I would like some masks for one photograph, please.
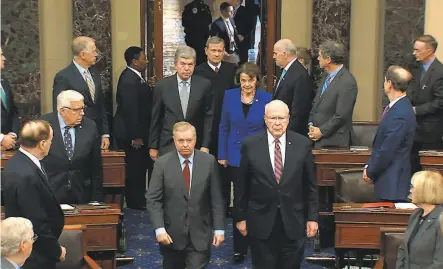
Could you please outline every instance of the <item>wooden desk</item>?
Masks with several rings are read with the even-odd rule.
[[[423,169],[432,170],[439,170],[443,175],[443,151],[423,151],[419,153],[420,157],[420,162],[423,168]]]

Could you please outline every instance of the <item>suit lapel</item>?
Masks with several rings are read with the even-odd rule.
[[[270,176],[266,177],[267,178],[271,179],[272,183],[272,184],[277,185],[277,181],[273,170],[269,152],[268,135],[267,131],[265,131],[261,139],[261,141],[262,145],[258,148],[260,152],[258,156],[263,156],[265,170],[269,173]]]
[[[341,68],[341,69],[332,80],[328,86],[325,90],[323,94],[321,94],[321,92],[323,85],[327,78],[327,77],[323,80],[320,88],[319,89],[319,94],[320,94],[319,98],[320,98],[317,104],[317,105],[323,100],[324,96],[330,94],[330,92],[334,90],[336,82],[337,83],[338,83],[342,76],[344,71],[343,72],[344,67]]]
[[[4,90],[6,103],[7,107],[5,107],[3,102],[1,99],[0,101],[2,109],[3,109],[8,115],[11,109],[13,100],[12,99],[12,95],[9,82],[6,79],[2,78],[1,79],[1,84]]]
[[[426,230],[430,228],[435,221],[438,221],[438,219],[441,213],[441,206],[436,206],[436,208],[432,211],[429,214],[422,224],[418,231],[416,235],[417,238],[420,238]],[[413,225],[412,227],[414,227]]]
[[[87,135],[84,129],[83,128],[82,123],[81,123],[74,128],[75,136],[75,145],[73,145],[74,149],[74,153],[73,158],[76,158],[77,153],[78,153],[83,149],[82,145],[85,145],[85,143],[81,143],[81,141],[85,141],[87,139]]]
[[[424,75],[422,79],[420,81],[420,89],[418,90],[425,90],[427,86],[427,82],[431,79],[434,69],[434,67],[435,59],[434,61],[429,67],[427,71]],[[423,69],[421,67],[421,72],[424,72],[423,71]],[[420,72],[420,77],[421,75],[421,73]]]
[[[100,76],[95,74],[91,69],[88,69],[94,82],[94,102],[96,101],[99,96],[100,92],[98,90],[99,86],[101,82],[100,80],[101,80]],[[89,91],[89,86],[88,89]]]
[[[55,143],[59,144],[58,148],[61,149],[61,150],[66,158],[67,160],[68,158],[68,156],[66,151],[65,148],[63,137],[61,131],[59,122],[58,118],[58,114],[57,112],[53,112],[52,118],[53,134],[54,137],[53,138],[55,141]]]
[[[203,166],[197,164],[201,163],[201,154],[195,150],[194,151],[193,166],[192,170],[191,181],[190,200],[194,197],[198,197],[200,196],[196,195],[197,193],[201,192],[200,188],[205,186],[203,183],[204,177],[202,176],[202,172]]]
[[[194,113],[194,108],[198,107],[197,100],[200,93],[200,88],[198,87],[196,87],[197,82],[196,81],[195,76],[192,76],[190,86],[190,90],[188,103],[186,115],[186,119],[192,118],[191,117],[192,113]]]
[[[178,108],[177,112],[178,114],[181,118],[183,120],[185,119],[182,108],[180,99],[178,83],[177,78],[177,74],[171,76],[171,85],[172,95],[173,109]],[[165,89],[168,90],[170,89]]]
[[[296,151],[292,150],[292,145],[293,143],[290,138],[288,132],[286,132],[286,140],[285,159],[282,174],[280,181],[280,184],[284,183],[285,175],[285,174],[289,174],[288,172],[289,168],[290,170],[293,166],[289,164],[293,162],[290,161],[294,160],[295,155],[294,157],[295,152]]]
[[[418,214],[416,214],[413,220],[411,220],[409,227],[416,227],[420,217],[422,215],[423,211],[421,208],[420,211]],[[404,241],[406,246],[408,245],[410,238],[414,229],[409,229],[405,231]],[[405,251],[408,251],[408,248],[406,248]]]

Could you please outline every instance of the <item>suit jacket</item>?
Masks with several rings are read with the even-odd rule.
[[[319,127],[323,135],[321,139],[314,144],[314,148],[331,147],[349,147],[351,142],[352,122],[352,117],[358,91],[357,83],[353,75],[344,67],[342,67],[325,91],[323,95],[321,93],[323,85],[326,80],[326,77],[322,79],[313,102],[313,106],[310,115],[309,120],[314,126]]]
[[[406,200],[409,193],[411,177],[410,156],[416,125],[415,114],[409,101],[405,96],[396,102],[388,111],[380,122],[372,147],[372,154],[368,162],[367,173],[368,177],[374,181],[375,187],[376,198],[386,200]]]
[[[61,254],[61,249],[58,240],[64,225],[64,216],[58,201],[49,187],[48,179],[32,160],[22,152],[18,151],[7,163],[5,166],[1,183],[3,192],[3,197],[5,204],[5,217],[23,217],[28,219],[32,222],[34,233],[38,235],[38,240],[34,243],[31,255],[27,260],[24,269],[28,265],[34,268],[46,268],[55,269],[55,265]]]
[[[295,60],[289,68],[285,75],[281,80],[278,86],[278,88],[274,89],[273,98],[280,100],[286,103],[290,110],[290,120],[288,129],[294,132],[307,136],[309,115],[312,107],[312,101],[314,97],[314,87],[312,79],[306,69],[296,60]]]
[[[411,101],[412,106],[415,107],[418,127],[417,128],[415,140],[429,144],[436,144],[437,148],[443,148],[442,136],[443,136],[443,108],[443,65],[436,57],[434,61],[420,80],[423,71],[421,63],[419,68],[412,70],[413,78],[408,89],[408,95]]]
[[[238,34],[244,36],[244,40],[239,43],[239,51],[241,63],[248,62],[248,49],[254,48],[255,38],[255,33],[257,21],[257,14],[255,9],[255,5],[253,6],[244,6],[240,5],[237,10],[234,16],[234,20],[237,27]]]
[[[317,183],[314,172],[312,152],[309,139],[291,131],[286,131],[286,143],[285,162],[280,183],[277,183],[270,158],[267,131],[245,138],[243,144],[241,154],[240,175],[234,186],[235,198],[235,216],[238,221],[246,220],[248,234],[257,238],[264,240],[269,238],[279,209],[286,234],[292,240],[297,240],[305,237],[305,217],[309,221],[318,221],[318,202]]]
[[[1,257],[0,269],[15,269],[16,267],[10,262],[3,257]]]
[[[182,250],[188,245],[189,238],[197,251],[209,250],[213,235],[213,230],[224,230],[224,210],[217,164],[216,160],[212,155],[195,150],[194,152],[193,167],[191,178],[191,186],[190,195],[188,195],[184,182],[183,174],[177,151],[172,151],[160,157],[155,164],[147,196],[148,205],[147,207],[151,222],[155,230],[164,227],[174,242],[167,247],[177,250]]]
[[[192,75],[189,98],[187,109],[186,117],[184,117],[181,105],[178,87],[177,75],[176,74],[159,81],[156,85],[154,90],[152,111],[149,142],[149,147],[153,149],[158,149],[161,155],[174,149],[172,129],[174,124],[181,121],[186,121],[193,125],[196,129],[197,135],[197,139],[196,148],[204,147],[209,148],[211,140],[213,120],[213,110],[211,84],[209,80],[198,76]]]
[[[94,73],[93,68],[89,68],[89,72],[90,72],[95,85],[95,97],[93,102],[88,86],[82,75],[78,70],[73,62],[55,75],[53,87],[53,111],[57,111],[56,107],[57,105],[57,95],[64,90],[71,89],[80,92],[84,97],[84,102],[87,108],[84,114],[95,122],[100,135],[109,134],[109,129],[108,120],[104,104],[104,97],[99,74]]]
[[[148,143],[152,104],[152,91],[144,80],[143,80],[133,71],[128,68],[126,68],[120,76],[117,87],[116,102],[117,100],[117,108],[114,120],[114,134],[116,138],[127,140],[132,140],[140,138],[144,139]]]
[[[397,258],[396,269],[438,269],[443,268],[443,237],[440,225],[439,218],[443,211],[442,205],[438,205],[435,209],[429,213],[424,223],[423,222],[415,235],[412,239],[411,236],[419,221],[420,217],[423,213],[423,209],[419,208],[414,210],[409,219],[408,227],[405,233],[403,244],[399,248]]]
[[[15,104],[14,99],[13,92],[11,86],[9,82],[6,78],[2,77],[1,80],[1,84],[5,92],[6,96],[6,101],[7,107],[5,107],[3,101],[0,100],[1,104],[1,133],[5,135],[11,132],[13,132],[18,135],[19,134],[20,122],[18,116],[18,110]]]
[[[245,117],[243,111],[241,99],[241,88],[236,88],[227,91],[224,98],[223,107],[222,118],[220,123],[218,159],[221,160],[228,160],[228,165],[238,167],[240,164],[240,157],[241,143],[245,137],[264,131],[266,128],[264,120],[265,105],[271,101],[272,95],[262,90],[257,90],[254,100],[250,108],[246,118]]]
[[[219,131],[219,126],[221,118],[221,114],[223,102],[224,95],[226,90],[231,89],[236,87],[234,80],[235,74],[237,67],[235,64],[230,63],[222,61],[218,72],[215,72],[206,61],[195,68],[194,74],[205,78],[211,81],[211,85],[213,97],[213,121],[211,142],[210,149],[210,153],[216,156],[218,151]]]
[[[60,203],[75,203],[79,204],[102,200],[102,162],[100,144],[100,138],[96,129],[95,123],[87,117],[83,117],[82,124],[75,126],[75,137],[74,154],[71,161],[69,160],[65,149],[57,112],[53,112],[41,116],[41,119],[49,122],[53,129],[53,141],[47,157],[43,160],[52,190]]]
[[[216,19],[211,25],[210,32],[210,36],[217,36],[223,39],[225,44],[225,49],[228,53],[232,54],[234,52],[238,51],[239,43],[240,45],[240,39],[239,41],[236,25],[233,19],[230,19],[230,22],[233,27],[234,31],[234,39],[236,48],[233,52],[229,50],[230,40],[229,36],[228,29],[224,20],[221,16],[220,18]]]

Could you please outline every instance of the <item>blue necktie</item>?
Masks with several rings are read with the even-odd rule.
[[[281,74],[280,78],[277,84],[276,89],[277,89],[280,83],[284,77],[287,71],[285,70],[287,69],[283,69],[282,73]]]
[[[7,107],[8,109],[7,104],[6,93],[3,87],[1,87],[1,97],[3,104],[7,110]]]
[[[330,83],[331,78],[329,75],[323,85],[321,93],[322,96],[323,94],[329,85]]]

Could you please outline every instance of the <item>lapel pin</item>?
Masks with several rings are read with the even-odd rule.
[[[255,99],[255,102],[258,102],[258,99]]]
[[[289,140],[288,144],[291,145],[291,142]]]
[[[423,90],[428,87],[425,85],[423,85],[422,90]]]

